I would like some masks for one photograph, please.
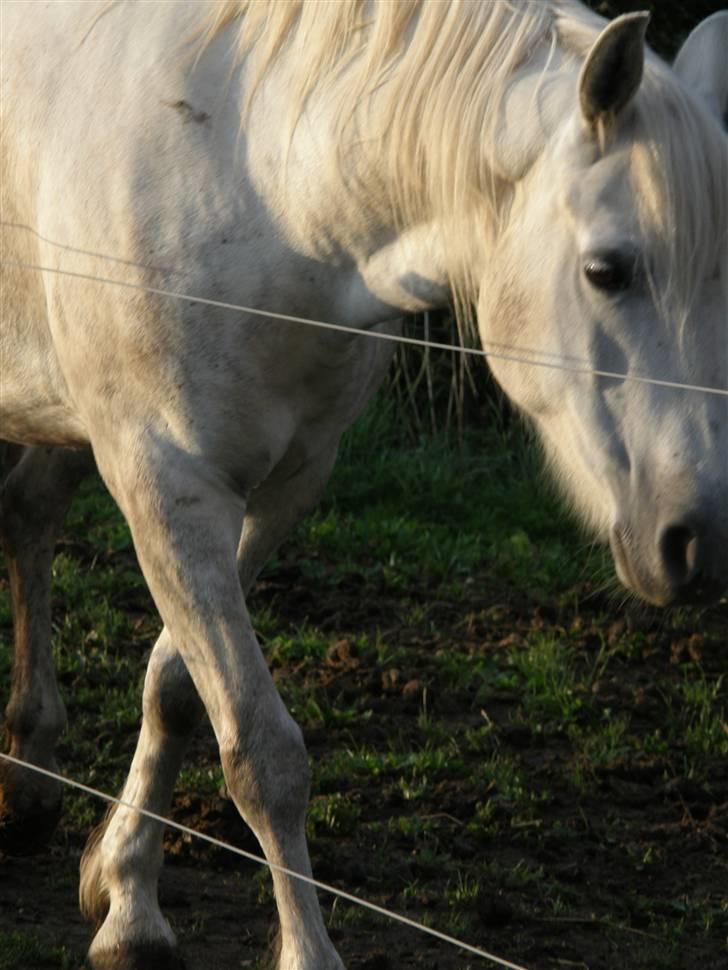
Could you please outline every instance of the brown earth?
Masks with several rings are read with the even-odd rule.
[[[714,633],[728,633],[728,607],[725,603],[703,615],[700,632],[667,624],[658,614],[639,612],[606,622],[603,604],[585,588],[585,599],[565,609],[538,605],[509,589],[456,607],[420,596],[429,605],[426,623],[398,626],[396,598],[363,596],[354,576],[337,588],[315,592],[283,569],[256,591],[256,606],[269,601],[294,627],[303,620],[337,633],[322,664],[316,666],[276,663],[273,673],[282,686],[304,680],[335,702],[361,701],[372,714],[340,729],[310,725],[304,730],[312,762],[349,736],[354,744],[383,748],[394,733],[408,734],[426,702],[431,716],[455,736],[487,718],[494,723],[497,749],[517,758],[532,790],[548,792],[536,819],[524,823],[508,801],[495,798],[493,824],[481,833],[472,824],[478,800],[462,777],[442,780],[415,803],[418,815],[438,821],[413,848],[412,836],[382,831],[379,845],[372,838],[368,824],[407,812],[399,787],[386,777],[338,784],[360,809],[361,824],[333,834],[316,831],[311,844],[316,876],[448,931],[448,909],[438,890],[436,854],[446,854],[453,865],[485,873],[477,896],[465,905],[469,922],[462,935],[471,942],[534,970],[563,967],[603,970],[643,967],[725,970],[728,899],[728,771],[717,759],[699,780],[680,770],[687,761],[677,742],[661,755],[634,755],[594,769],[591,785],[582,793],[564,781],[561,771],[573,754],[566,732],[535,733],[515,716],[521,698],[512,687],[494,687],[484,702],[468,687],[446,690],[435,680],[433,659],[441,649],[497,656],[536,629],[568,635],[586,664],[592,664],[600,643],[633,630],[644,646],[592,684],[593,702],[609,716],[627,715],[646,736],[664,725],[665,708],[660,686],[687,660],[699,660],[707,675],[725,673],[728,663]],[[273,913],[270,892],[251,864],[169,832],[160,900],[180,940],[190,970],[231,970],[254,966],[269,939]],[[70,964],[51,963],[21,969],[79,965],[89,937],[75,906],[75,880],[85,835],[65,819],[45,857],[0,859],[0,928],[24,930],[46,944],[66,947],[74,955]],[[488,964],[405,928],[371,917],[343,927],[336,917],[341,904],[322,898],[335,942],[350,970],[453,970]],[[256,852],[257,845],[224,794],[205,798],[180,789],[173,812],[176,820]],[[670,924],[684,918],[679,900],[703,899],[724,916],[713,929],[671,943]],[[396,668],[375,667],[356,647],[354,634],[384,631],[388,640],[408,647],[408,662]],[[542,877],[523,886],[489,875],[493,862],[506,871],[542,872]],[[198,739],[191,757],[198,763],[215,759],[210,737]],[[546,903],[554,881],[567,896],[562,914]],[[654,911],[665,917],[665,928],[654,928]],[[641,908],[643,898],[652,900],[651,916]],[[478,752],[464,755],[477,767]]]

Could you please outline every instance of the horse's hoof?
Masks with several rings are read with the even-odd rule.
[[[48,844],[59,822],[62,806],[62,787],[55,783],[20,784],[17,776],[4,770],[0,775],[0,852],[9,855],[28,855],[38,852]]]
[[[160,943],[132,944],[121,944],[113,950],[106,950],[89,954],[86,959],[86,967],[90,970],[185,970],[185,964],[177,948],[161,942]]]

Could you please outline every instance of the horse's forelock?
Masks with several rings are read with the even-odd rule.
[[[712,117],[673,80],[662,66],[654,64],[646,72],[637,103],[637,122],[630,152],[630,172],[643,236],[653,244],[652,258],[657,297],[664,315],[683,325],[705,280],[715,274],[717,268],[726,264],[728,239],[728,141]]]

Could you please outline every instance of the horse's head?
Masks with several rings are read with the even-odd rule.
[[[652,58],[644,70],[646,14],[618,18],[602,31],[583,63],[576,87],[570,82],[564,113],[544,151],[515,189],[507,224],[480,290],[478,316],[485,347],[511,346],[515,355],[573,368],[583,373],[494,360],[492,369],[507,392],[536,424],[554,466],[579,509],[611,546],[619,579],[643,598],[659,604],[717,595],[728,583],[728,397],[632,380],[641,376],[679,384],[728,389],[728,266],[726,260],[728,213],[728,143],[707,94],[721,82],[688,58],[695,95],[671,72]],[[583,370],[612,372],[625,378],[598,377]]]

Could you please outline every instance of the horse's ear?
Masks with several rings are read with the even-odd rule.
[[[674,62],[674,70],[684,84],[697,96],[703,99],[714,113],[725,122],[728,122],[728,11],[719,11],[699,23],[688,36],[681,47]]]
[[[580,72],[578,86],[580,107],[584,119],[592,127],[600,121],[617,115],[631,100],[639,87],[643,75],[645,33],[650,13],[642,11],[623,15],[606,25],[589,52]]]

